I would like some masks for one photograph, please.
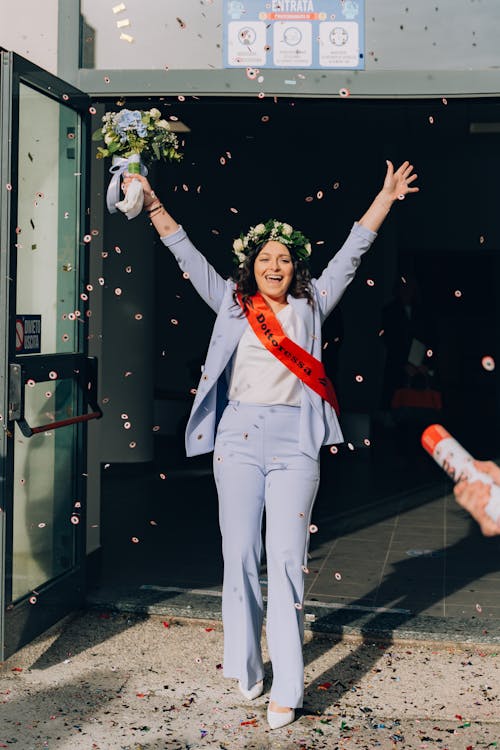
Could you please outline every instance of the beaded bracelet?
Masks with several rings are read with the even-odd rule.
[[[149,213],[162,205],[160,201],[158,199],[157,201],[153,201],[149,206],[144,209]],[[156,202],[156,205],[152,205],[155,204]]]

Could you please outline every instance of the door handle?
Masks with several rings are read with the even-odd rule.
[[[28,424],[24,413],[25,401],[24,397],[25,377],[23,366],[16,363],[10,365],[9,396],[9,419],[17,422],[23,435],[28,438],[36,434],[102,418],[103,413],[97,401],[97,360],[93,358],[86,358],[88,374],[88,390],[87,401],[92,411],[79,415],[33,427]]]

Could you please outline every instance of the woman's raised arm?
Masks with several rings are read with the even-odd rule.
[[[142,185],[144,193],[144,210],[149,214],[151,222],[158,232],[160,237],[166,237],[179,229],[179,225],[168,212],[154,192],[148,180],[143,175],[125,175],[123,182],[123,187],[125,194],[131,181],[135,179],[140,181]]]
[[[144,192],[144,208],[162,241],[170,250],[174,256],[179,266],[204,301],[217,313],[221,305],[226,289],[226,282],[221,276],[191,242],[184,231],[168,212],[155,194],[149,182],[145,177],[138,175],[126,175],[123,182],[124,191],[126,192],[132,180],[136,179],[141,182]]]

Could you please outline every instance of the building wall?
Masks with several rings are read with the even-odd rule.
[[[35,0],[0,0],[0,46],[6,49],[17,53],[53,73],[57,74],[58,52],[58,12],[59,4],[58,0],[44,0],[40,3]]]

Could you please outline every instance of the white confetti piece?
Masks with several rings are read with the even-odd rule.
[[[134,37],[130,35],[125,33],[121,33],[120,35],[120,39],[128,42],[131,43],[134,41]]]
[[[116,26],[117,24],[117,28],[122,28],[127,27],[131,25],[129,19],[125,19],[117,21]]]
[[[115,5],[112,9],[114,14],[117,14],[125,10],[126,10],[126,5],[123,3],[122,3]]]

